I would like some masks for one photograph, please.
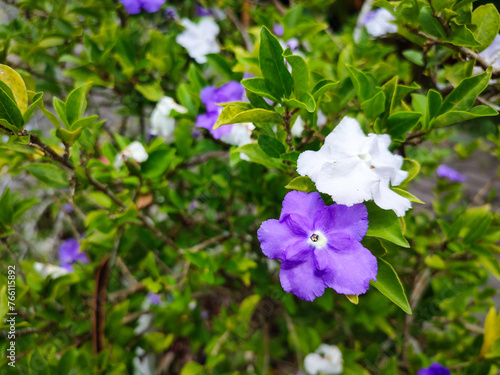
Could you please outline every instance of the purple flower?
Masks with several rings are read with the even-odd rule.
[[[142,8],[149,13],[153,13],[158,11],[167,0],[120,0],[123,5],[128,13],[134,15],[140,13]]]
[[[210,10],[206,8],[199,4],[197,4],[196,9],[196,15],[199,17],[208,16],[212,15],[211,14]]]
[[[73,211],[73,206],[70,204],[69,203],[65,203],[63,206],[63,210],[68,213],[74,212]]]
[[[280,37],[283,36],[284,32],[284,27],[283,25],[278,23],[274,23],[273,28],[273,33]]]
[[[465,183],[467,179],[466,177],[455,170],[443,164],[441,165],[440,165],[436,171],[438,177],[442,178],[446,178],[452,182],[456,182]]]
[[[165,11],[165,15],[167,19],[178,20],[179,18],[179,17],[175,8],[173,7],[168,7]]]
[[[80,252],[80,245],[77,240],[73,239],[67,239],[60,245],[59,250],[59,254],[60,266],[70,272],[73,272],[74,269],[72,265],[77,262],[89,263],[88,259],[84,252]]]
[[[289,47],[292,52],[297,50],[300,44],[299,40],[296,38],[290,38],[286,43],[286,47]]]
[[[232,125],[226,125],[214,130],[213,127],[217,120],[219,115],[223,108],[217,104],[237,101],[241,101],[244,96],[244,87],[238,81],[231,81],[218,88],[214,86],[208,86],[202,89],[200,96],[202,103],[205,105],[207,112],[198,116],[196,120],[196,126],[202,128],[208,129],[215,139],[219,139],[225,135],[231,134]]]
[[[292,191],[285,196],[279,221],[272,219],[263,222],[257,233],[263,253],[270,258],[281,260],[280,277],[281,285],[286,292],[292,292],[303,300],[311,301],[323,294],[326,287],[331,287],[339,294],[360,295],[368,290],[370,280],[376,280],[377,270],[377,260],[360,242],[368,230],[367,210],[363,204],[356,204],[350,207],[336,204],[326,206],[318,192],[308,193]]]
[[[159,305],[161,302],[161,298],[160,294],[152,293],[154,292],[149,292],[147,296],[148,299],[151,305]]]
[[[424,368],[418,371],[417,375],[451,375],[450,370],[438,363],[432,363],[428,368]]]

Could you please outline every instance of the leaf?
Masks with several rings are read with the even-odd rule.
[[[447,35],[438,21],[434,16],[431,7],[425,6],[421,8],[419,16],[419,22],[421,27],[423,31],[439,38],[443,38]]]
[[[54,96],[53,99],[53,105],[59,118],[64,125],[65,127],[69,129],[70,127],[69,123],[67,119],[66,106],[65,102],[61,101],[61,100]]]
[[[66,173],[61,169],[51,164],[34,163],[24,166],[25,169],[36,178],[40,181],[49,186],[56,189],[64,189],[68,188],[68,177]]]
[[[36,107],[38,107],[40,102],[41,101],[43,96],[43,92],[39,92],[39,93],[34,94],[31,105],[29,106],[25,112],[24,111],[23,118],[24,124],[28,123],[31,118]]]
[[[476,118],[488,116],[495,116],[499,113],[494,109],[488,106],[481,105],[473,108],[468,112],[462,111],[451,111],[444,114],[436,118],[432,123],[432,127],[437,128],[461,122]]]
[[[259,95],[267,98],[275,102],[280,102],[279,96],[276,96],[271,90],[268,85],[266,80],[262,78],[248,78],[250,79],[245,79],[241,81],[242,85],[248,90]]]
[[[66,113],[66,117],[69,125],[68,130],[74,130],[70,127],[83,115],[87,106],[86,96],[91,86],[90,82],[89,83],[74,89],[68,96],[65,103]]]
[[[412,315],[412,311],[407,299],[403,286],[398,276],[392,266],[382,258],[377,258],[378,268],[377,277],[377,281],[370,281],[370,284],[380,291],[384,295],[408,314]]]
[[[139,92],[147,99],[154,102],[158,102],[164,95],[164,92],[160,84],[160,80],[155,80],[155,81],[145,84],[137,84],[133,87]]]
[[[300,176],[295,178],[286,185],[285,188],[291,190],[295,190],[304,192],[308,193],[316,190],[314,182],[308,177],[306,176]]]
[[[403,164],[402,169],[409,172],[407,178],[399,185],[403,186],[413,179],[413,178],[417,176],[420,170],[420,165],[417,161],[410,159],[406,159],[406,157],[403,161]]]
[[[398,194],[408,199],[412,202],[423,204],[425,204],[425,202],[424,202],[412,194],[408,192],[407,191],[396,187],[392,187],[392,190],[396,192]]]
[[[4,83],[0,81],[0,119],[4,119],[10,124],[17,130],[21,129],[24,123],[23,117],[21,112],[12,97],[13,93]]]
[[[283,53],[283,55],[292,68],[292,76],[294,84],[294,92],[296,97],[300,98],[306,93],[309,88],[309,71],[307,65],[305,61],[302,57],[297,55],[293,55],[289,48]]]
[[[384,210],[380,208],[372,201],[369,201],[364,203],[368,210],[368,217],[369,227],[366,235],[369,236],[385,239],[398,245],[406,248],[410,247],[406,239],[403,235],[400,222],[393,210]]]
[[[247,89],[246,90],[246,95],[253,107],[265,109],[270,110],[274,110],[274,108],[270,105],[259,95]]]
[[[283,100],[283,104],[286,106],[296,108],[304,109],[311,113],[315,111],[316,107],[316,104],[314,99],[312,95],[306,92],[302,97],[300,101],[296,99],[287,99]]]
[[[258,108],[243,110],[245,107],[238,105],[227,105],[222,111],[213,128],[216,129],[221,126],[229,124],[250,122],[255,123],[281,123],[283,120],[280,114],[274,111]]]
[[[352,82],[359,98],[360,102],[363,102],[373,97],[372,92],[375,87],[375,83],[369,79],[368,75],[354,68],[347,66]]]
[[[475,39],[481,44],[481,47],[477,49],[481,51],[487,48],[493,41],[497,35],[499,31],[500,25],[500,16],[497,9],[495,5],[490,3],[485,5],[480,6],[473,11],[472,16],[472,24],[478,25],[473,34]]]
[[[82,127],[79,127],[74,130],[70,131],[63,128],[56,129],[56,136],[65,142],[70,146],[74,144],[74,143],[79,137],[82,131]]]
[[[32,371],[33,374],[35,372],[32,370],[43,370],[43,374],[50,375],[50,368],[47,363],[45,359],[41,354],[37,346],[35,346],[34,350],[31,356],[29,363],[29,367]]]
[[[227,60],[219,54],[211,54],[206,55],[208,65],[212,67],[220,74],[229,80],[235,80],[240,81],[242,74],[233,72],[231,66]]]
[[[321,96],[328,91],[329,91],[336,87],[339,83],[339,81],[335,81],[327,79],[318,82],[315,86],[312,91],[314,99],[316,99],[316,100]]]
[[[255,163],[260,164],[270,169],[276,168],[282,170],[286,169],[286,165],[282,163],[282,161],[278,159],[269,157],[260,147],[257,143],[250,143],[232,150],[231,153],[244,153],[249,157],[250,161]]]
[[[496,340],[500,337],[500,323],[499,318],[496,313],[494,305],[492,306],[489,311],[486,317],[484,328],[484,337],[483,342],[480,353],[480,357],[485,357],[489,353],[490,353]]]
[[[285,146],[275,138],[267,135],[261,134],[258,139],[258,143],[262,150],[268,155],[275,158],[279,158],[281,154],[286,151]]]
[[[7,290],[7,286],[5,283],[0,289],[0,321],[2,321],[3,322],[6,315],[8,311],[8,305]]]
[[[481,45],[475,38],[473,32],[464,25],[459,25],[453,32],[449,37],[441,39],[456,46],[472,47],[473,48],[481,47]]]
[[[192,361],[188,361],[184,366],[181,371],[180,375],[201,375],[205,373],[204,367],[200,364],[196,362]]]
[[[416,126],[420,119],[422,115],[422,113],[405,111],[406,112],[399,112],[395,113],[388,117],[387,121],[388,123],[388,132],[394,140],[403,142],[407,133]]]
[[[385,95],[383,91],[379,91],[377,94],[361,103],[361,108],[369,120],[373,121],[382,113],[384,112],[385,108],[385,101],[386,103]]]
[[[348,300],[352,303],[356,305],[358,305],[359,301],[359,296],[357,295],[346,295],[348,294],[345,295]]]
[[[266,27],[262,27],[260,35],[259,62],[260,68],[264,78],[269,82],[269,87],[276,97],[281,98],[284,96],[287,98],[291,95],[293,84],[293,78],[285,66],[283,56],[283,50],[277,38],[272,35]]]
[[[22,114],[27,110],[28,106],[28,95],[25,83],[21,76],[13,69],[6,65],[0,64],[0,80],[8,86],[11,90],[18,108]]]
[[[9,225],[12,223],[13,217],[14,212],[12,206],[10,188],[7,188],[4,193],[0,199],[0,223],[5,225]]]
[[[175,153],[175,149],[170,149],[166,150],[162,149],[160,150],[155,150],[149,155],[147,160],[143,163],[141,163],[141,171],[144,178],[157,178],[163,175],[167,171],[171,164],[172,159]]]

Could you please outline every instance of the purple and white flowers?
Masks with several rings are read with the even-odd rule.
[[[438,363],[432,363],[428,368],[424,368],[418,371],[417,375],[451,375],[450,370],[444,366]]]
[[[149,13],[153,13],[158,11],[167,0],[120,0],[124,7],[126,11],[130,14],[134,15],[140,13],[142,9]]]
[[[206,63],[207,61],[206,55],[210,53],[216,53],[220,52],[220,48],[216,40],[220,30],[216,22],[211,17],[203,17],[197,24],[185,18],[181,20],[181,24],[185,27],[185,31],[178,35],[176,39],[177,43],[186,49],[189,55],[199,64]]]
[[[207,112],[198,116],[196,120],[196,126],[202,128],[209,130],[213,137],[227,143],[232,145],[241,146],[252,142],[251,135],[254,128],[253,124],[249,123],[225,125],[213,130],[213,127],[217,120],[223,108],[218,104],[238,101],[242,101],[245,97],[244,88],[238,81],[231,81],[217,88],[214,86],[208,86],[202,89],[200,95],[202,103],[206,106]]]
[[[388,148],[391,141],[388,134],[379,135],[371,133],[366,137],[356,119],[345,117],[327,137],[324,144],[319,151],[305,151],[299,157],[297,163],[297,170],[300,175],[310,177],[315,184],[319,192],[331,195],[333,200],[337,203],[349,206],[372,199],[381,208],[394,210],[398,216],[405,216],[405,211],[411,208],[411,202],[390,189],[389,185],[397,186],[407,177],[408,172],[401,170],[403,160],[401,156],[392,154]]]
[[[318,192],[308,193],[292,191],[285,196],[279,220],[271,219],[263,222],[257,233],[263,253],[270,258],[281,260],[280,277],[281,285],[286,292],[293,293],[303,300],[311,301],[323,294],[326,287],[331,287],[339,294],[357,295],[365,293],[368,289],[370,280],[376,280],[378,267],[376,258],[360,242],[368,230],[367,209],[362,203],[349,207],[336,204],[326,206]]]
[[[461,174],[457,171],[443,164],[438,167],[436,171],[438,177],[443,178],[445,178],[452,182],[455,182],[464,183],[467,181],[467,177]]]

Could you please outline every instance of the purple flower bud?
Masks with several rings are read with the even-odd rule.
[[[444,366],[438,363],[432,363],[428,368],[424,368],[418,371],[417,375],[451,375],[450,370]]]
[[[442,178],[446,178],[452,182],[457,182],[464,183],[467,181],[467,177],[461,174],[455,170],[443,164],[444,165],[440,165],[436,171],[438,177]]]
[[[179,18],[179,17],[175,8],[173,7],[168,7],[165,11],[165,15],[167,19],[178,20]]]
[[[59,249],[59,254],[60,266],[66,269],[71,272],[74,270],[72,264],[77,262],[90,263],[85,253],[80,251],[80,245],[76,239],[66,239],[60,246]]]
[[[154,292],[149,292],[147,296],[148,299],[152,306],[153,305],[159,305],[161,302],[161,298],[160,294],[152,293]]]
[[[208,16],[212,15],[211,14],[210,10],[206,8],[199,4],[197,4],[196,9],[196,15],[199,17]]]
[[[274,23],[273,28],[273,30],[274,34],[280,37],[283,36],[284,32],[284,27],[283,25],[278,23]]]

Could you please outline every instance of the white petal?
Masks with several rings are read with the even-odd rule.
[[[166,115],[160,110],[155,109],[152,113],[150,118],[151,124],[150,135],[158,136],[166,138],[172,134],[174,130],[175,126],[175,119],[167,117],[169,115]]]
[[[408,199],[401,196],[389,188],[389,180],[382,180],[381,182],[373,185],[372,190],[373,198],[375,203],[380,207],[387,210],[394,210],[396,214],[400,217],[405,216],[406,211],[411,208],[411,203]]]
[[[378,177],[368,165],[356,156],[351,158],[341,159],[334,163],[325,163],[321,169],[316,184],[318,191],[331,195],[333,200],[337,203],[349,206],[371,199],[372,195],[371,191],[372,185],[378,181]]]
[[[301,116],[298,116],[295,121],[295,122],[292,127],[291,132],[294,137],[298,137],[302,135],[302,133],[304,130],[303,120],[302,120]]]
[[[320,110],[318,110],[317,117],[317,124],[318,128],[320,128],[326,124],[327,120],[327,118],[325,114]]]
[[[391,180],[393,186],[397,186],[407,177],[408,173],[401,170],[403,159],[400,155],[396,155],[390,152],[388,148],[391,142],[390,137],[386,134],[381,135],[369,134],[370,143],[369,152],[372,158],[371,163],[375,168],[375,172],[380,176]]]
[[[255,127],[252,123],[242,123],[240,124],[233,124],[231,129],[231,133],[224,135],[220,138],[223,142],[234,145],[239,147],[254,142],[251,138],[251,134]]]
[[[33,266],[34,268],[41,276],[46,277],[50,275],[52,279],[54,279],[69,273],[69,271],[61,267],[49,264],[45,264],[36,262]]]
[[[305,176],[309,176],[312,181],[316,182],[318,178],[321,169],[324,164],[328,162],[332,161],[331,156],[330,148],[327,146],[323,146],[320,150],[316,151],[306,151],[301,153],[297,161],[297,171],[300,175]]]
[[[148,159],[148,155],[144,147],[140,142],[136,141],[134,141],[125,148],[124,153],[127,156],[140,163],[144,162]]]
[[[315,375],[321,373],[334,375],[335,374],[340,374],[342,371],[342,363],[335,363],[317,353],[310,353],[305,357],[304,362],[304,368],[307,373],[311,375]]]
[[[351,156],[359,154],[368,138],[364,133],[359,123],[356,119],[346,116],[341,121],[329,135],[325,138],[325,145],[329,145],[331,149],[335,151],[335,154],[347,156]]]

